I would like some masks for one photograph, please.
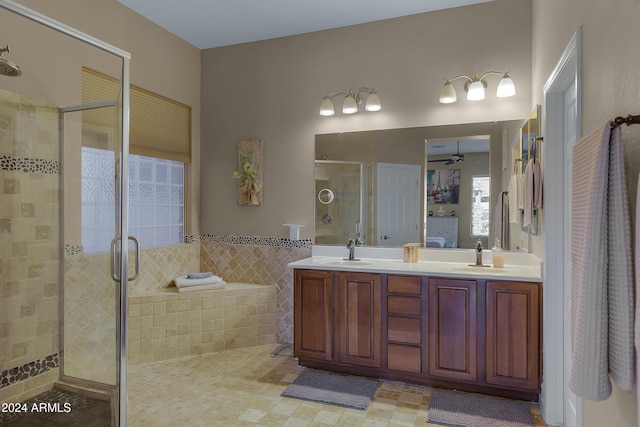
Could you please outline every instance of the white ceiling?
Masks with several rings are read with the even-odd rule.
[[[444,9],[486,2],[492,0],[326,0],[318,1],[296,0],[118,0],[119,2],[200,49],[224,46],[324,30]]]

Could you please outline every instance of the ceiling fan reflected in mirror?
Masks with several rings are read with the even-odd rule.
[[[460,153],[460,142],[458,139],[457,144],[457,149],[456,153],[451,155],[449,159],[429,160],[427,161],[430,162],[446,162],[445,165],[449,165],[457,163],[464,161],[464,154]]]

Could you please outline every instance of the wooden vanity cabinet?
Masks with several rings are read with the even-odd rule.
[[[463,279],[363,272],[296,269],[294,273],[294,353],[301,365],[313,368],[462,390],[528,400],[535,399],[539,391],[541,367],[541,284],[531,282]]]
[[[303,358],[329,361],[333,360],[332,344],[333,340],[333,319],[332,298],[333,276],[332,271],[306,270],[295,270],[294,277],[294,353],[296,357]]]
[[[455,279],[430,278],[428,282],[429,350],[429,375],[445,379],[461,380],[474,382],[478,379],[477,370],[477,346],[476,281]]]
[[[495,281],[486,281],[486,382],[494,385],[535,390],[539,388],[540,364],[540,288],[538,283]]]
[[[377,368],[381,368],[381,282],[379,274],[342,272],[339,274],[338,329],[338,360],[342,363]]]
[[[405,373],[421,374],[423,370],[423,344],[425,340],[422,333],[423,327],[423,305],[421,276],[388,275],[386,286],[386,354],[387,366],[389,370]]]

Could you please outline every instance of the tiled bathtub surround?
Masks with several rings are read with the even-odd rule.
[[[238,348],[275,343],[275,290],[274,286],[228,283],[225,289],[183,293],[178,293],[173,289],[145,296],[129,296],[129,363],[133,364],[172,359]]]
[[[203,271],[212,271],[221,276],[227,281],[275,285],[276,290],[277,318],[276,340],[280,343],[293,342],[293,272],[286,264],[294,261],[311,256],[311,242],[307,240],[294,241],[285,239],[258,237],[245,237],[216,235],[202,236],[201,243],[201,264]]]
[[[38,362],[59,351],[58,334],[58,298],[60,262],[59,202],[60,198],[59,171],[59,112],[55,105],[26,96],[0,90],[0,208],[0,372],[11,372]],[[38,375],[42,371],[29,369],[20,375],[19,381],[3,388],[0,395],[2,401],[13,395],[27,396],[30,391],[39,392],[44,377],[50,382],[50,375]]]
[[[192,272],[206,271],[201,269],[200,262],[200,243],[193,243],[191,244],[182,244],[141,250],[140,257],[140,274],[137,279],[129,282],[129,295],[134,295],[147,294],[156,290],[168,287],[174,278]]]
[[[142,250],[140,276],[129,284],[130,308],[131,363],[160,360],[265,343],[292,342],[293,329],[293,278],[288,263],[311,255],[310,242],[275,238],[223,236],[191,236],[186,244]],[[113,348],[115,332],[115,287],[110,278],[108,254],[88,256],[80,251],[71,251],[65,258],[65,302],[69,307],[65,312],[65,323],[69,332],[65,334],[65,372],[70,370],[78,376],[104,382],[112,382],[115,375]],[[175,322],[175,313],[165,313],[155,320],[140,306],[141,314],[135,317],[136,305],[159,302],[171,311],[174,305],[167,302],[171,298],[215,300],[222,293],[218,291],[198,292],[192,295],[166,291],[175,277],[197,271],[210,271],[222,277],[228,283],[256,284],[253,292],[273,293],[266,306],[254,306],[243,298],[236,298],[237,309],[234,313],[225,305],[224,312],[213,310],[215,319],[209,319],[199,327],[197,316],[210,316],[210,313],[193,314],[195,324],[184,315]],[[242,323],[243,312],[249,316],[274,315],[274,320],[267,325],[272,329],[241,329],[256,326]],[[166,326],[176,324],[184,333],[173,337],[174,329]],[[231,295],[224,295],[224,303],[230,305]],[[214,329],[210,329],[209,321],[217,321]],[[193,306],[196,311],[200,303],[194,302]],[[186,335],[190,338],[187,346],[185,337],[179,335]],[[265,322],[266,318],[260,318],[259,325]]]

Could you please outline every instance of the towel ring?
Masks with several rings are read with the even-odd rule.
[[[326,188],[319,191],[317,196],[320,203],[327,205],[333,202],[333,201],[335,197],[334,193],[329,189]]]

